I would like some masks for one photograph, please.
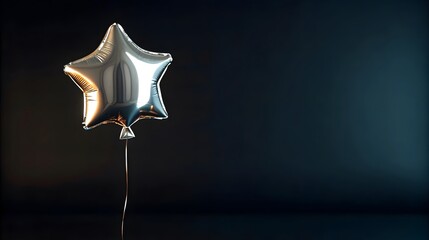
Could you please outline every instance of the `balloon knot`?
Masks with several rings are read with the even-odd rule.
[[[133,132],[130,127],[123,127],[121,131],[119,139],[122,140],[134,138],[135,136]]]

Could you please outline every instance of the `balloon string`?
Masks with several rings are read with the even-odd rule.
[[[126,184],[124,205],[123,209],[121,227],[121,239],[124,240],[124,226],[125,214],[127,205],[128,197],[128,166],[127,151],[128,139],[125,139],[125,180]]]

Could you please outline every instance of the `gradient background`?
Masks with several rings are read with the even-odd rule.
[[[1,57],[1,193],[4,230],[16,229],[8,219],[25,214],[30,226],[40,214],[58,215],[85,214],[119,216],[122,210],[124,187],[124,142],[118,140],[120,127],[113,125],[102,126],[90,131],[84,131],[81,125],[83,105],[82,93],[62,71],[64,64],[87,55],[97,47],[112,22],[119,22],[134,42],[146,50],[171,53],[174,59],[161,84],[162,93],[170,118],[164,121],[140,121],[132,127],[137,137],[129,142],[130,192],[128,210],[129,215],[181,214],[187,216],[194,214],[325,214],[326,220],[334,214],[423,214],[420,236],[429,236],[427,212],[429,204],[428,108],[429,7],[427,1],[249,1],[245,3],[224,0],[207,2],[157,1],[69,1],[7,1],[2,2]],[[116,229],[116,219],[106,224]]]

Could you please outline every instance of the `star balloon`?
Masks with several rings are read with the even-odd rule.
[[[83,92],[84,102],[83,124],[85,129],[91,129],[102,124],[114,123],[123,127],[119,139],[128,139],[135,136],[130,127],[140,119],[164,119],[168,117],[162,98],[160,88],[160,81],[165,72],[172,61],[171,55],[167,53],[158,53],[145,50],[137,46],[128,36],[119,24],[114,23],[109,28],[98,48],[92,53],[85,57],[65,65],[64,70],[65,74],[69,76]]]

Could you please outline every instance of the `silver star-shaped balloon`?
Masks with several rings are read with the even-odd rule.
[[[164,119],[168,117],[162,98],[159,85],[162,77],[172,60],[171,54],[165,53],[157,53],[144,50],[137,46],[128,36],[119,24],[114,23],[109,28],[103,40],[97,49],[88,56],[65,65],[64,71],[77,85],[83,91],[84,99],[84,112],[83,121],[84,129],[91,129],[101,124],[114,123],[123,127],[119,139],[127,139],[135,137],[130,126],[141,119]]]

